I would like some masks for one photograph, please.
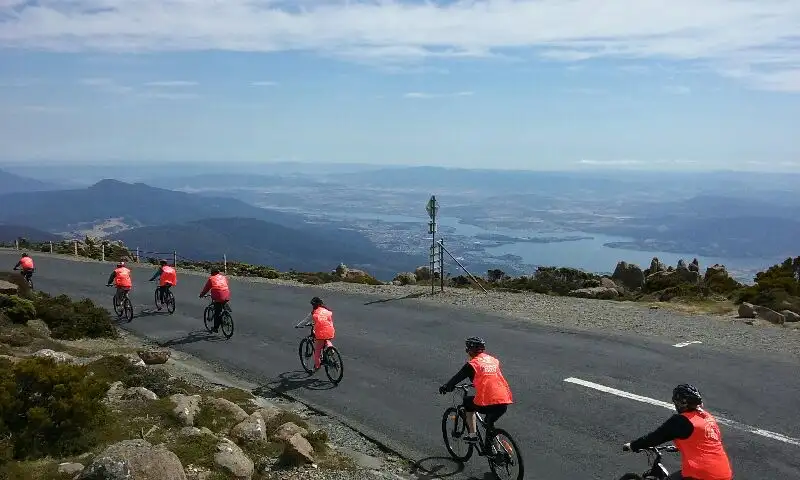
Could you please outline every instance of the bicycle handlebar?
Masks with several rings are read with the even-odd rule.
[[[669,445],[661,447],[658,446],[654,447],[650,447],[642,449],[634,453],[645,452],[649,452],[656,453],[663,452],[674,453],[679,451],[676,446],[672,445]],[[631,451],[633,450],[628,450]]]

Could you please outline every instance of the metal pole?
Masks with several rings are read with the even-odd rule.
[[[104,262],[105,262],[105,244],[101,244],[101,261]]]
[[[443,239],[439,240],[440,245],[439,252],[439,256],[440,278],[440,291],[443,292],[444,290],[444,273],[445,275],[444,268],[444,256]]]
[[[74,242],[74,255],[77,256],[78,256],[78,242],[76,239]]]
[[[177,255],[176,251],[173,251],[173,267],[177,267]]]
[[[53,254],[53,242],[51,241],[49,242],[50,250],[50,254]]]
[[[432,263],[431,267],[431,294],[435,294],[435,287],[433,279],[434,272],[435,256],[435,249],[436,241],[435,243],[436,221],[436,205],[435,196],[431,196],[432,206],[432,216],[431,214],[432,222],[432,248],[434,248],[431,263]]]
[[[441,248],[445,250],[450,257],[471,277],[475,284],[477,284],[485,293],[489,293],[462,264],[447,250],[441,245]]]
[[[138,263],[139,261],[139,247],[136,248],[135,262]]]
[[[223,254],[224,272],[226,275],[227,273],[227,258],[226,254]]]
[[[15,245],[15,250],[19,250],[19,240],[17,239],[16,238],[14,243]]]

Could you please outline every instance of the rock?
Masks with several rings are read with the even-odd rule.
[[[85,467],[79,463],[70,463],[66,462],[68,463],[63,463],[59,464],[58,471],[59,473],[71,476],[73,476],[83,471]]]
[[[254,472],[254,464],[252,460],[247,457],[240,447],[228,439],[224,438],[217,444],[217,451],[214,455],[214,462],[221,468],[230,473],[238,479],[250,479]]]
[[[16,284],[8,282],[9,281],[0,280],[0,294],[13,295],[17,294],[19,288]]]
[[[216,436],[211,430],[206,427],[199,428],[195,427],[183,427],[179,430],[179,434],[185,436],[192,436],[209,435]]]
[[[148,350],[146,351],[138,351],[137,353],[140,359],[147,365],[162,364],[166,363],[170,356],[170,350]]]
[[[396,286],[401,286],[403,285],[401,281],[399,280],[392,280],[390,283],[391,285]]]
[[[704,281],[707,282],[713,277],[720,275],[729,276],[729,275],[725,266],[718,264],[713,265],[707,268],[704,277]]]
[[[694,258],[692,262],[687,266],[688,270],[699,273],[700,268],[699,266],[699,262],[697,258]]]
[[[259,412],[255,412],[243,421],[234,426],[231,430],[230,434],[233,438],[242,442],[256,442],[260,440],[266,440],[266,429],[264,420]]]
[[[785,322],[790,323],[796,322],[800,322],[800,314],[797,313],[790,310],[784,310],[780,312],[785,318]]]
[[[630,290],[635,290],[643,288],[645,283],[645,277],[643,272],[639,266],[635,264],[629,264],[625,261],[621,261],[617,265],[611,278],[613,279],[616,284],[620,284]]]
[[[131,363],[133,365],[139,367],[146,367],[145,363],[142,359],[135,355],[131,354],[125,354],[124,357],[128,359]]]
[[[178,419],[186,426],[193,426],[194,417],[200,412],[200,403],[201,397],[198,395],[193,395],[189,396],[182,394],[174,394],[169,397],[175,406],[173,412]]]
[[[660,261],[657,257],[653,257],[651,261],[650,267],[645,271],[646,275],[650,275],[656,273],[666,270],[665,266]]]
[[[183,467],[178,457],[163,445],[154,446],[145,440],[136,439],[134,440],[126,440],[109,446],[100,454],[93,461],[79,476],[78,480],[186,480]]]
[[[221,410],[231,415],[237,423],[242,422],[248,418],[248,414],[238,405],[224,398],[212,397],[206,397],[204,401],[219,411]]]
[[[417,279],[414,273],[410,272],[403,272],[397,274],[393,281],[399,281],[403,285],[414,285],[417,283]]]
[[[420,266],[415,269],[414,275],[417,281],[429,280],[431,277],[430,266]]]
[[[258,410],[258,412],[266,423],[270,423],[282,413],[280,409],[274,406],[268,406]]]
[[[744,302],[738,306],[738,316],[741,318],[755,318],[756,316],[755,307],[752,303]]]
[[[187,480],[207,480],[212,478],[213,472],[204,468],[193,465],[186,466],[186,472]]]
[[[613,299],[619,296],[619,291],[615,288],[604,287],[600,286],[601,287],[584,288],[570,291],[568,295],[573,297],[597,299]]]
[[[105,398],[103,401],[107,403],[116,403],[122,400],[123,395],[127,392],[122,381],[116,381],[112,383],[107,391]]]
[[[34,353],[32,356],[38,358],[50,358],[54,360],[58,363],[75,363],[76,359],[72,356],[64,352],[56,352],[50,349],[43,349]]]
[[[127,400],[143,400],[148,401],[153,400],[157,400],[158,396],[153,392],[143,387],[132,387],[125,390],[124,394],[122,395],[122,399]]]
[[[785,323],[785,317],[781,314],[770,309],[762,306],[755,306],[755,312],[757,317],[761,319],[765,320],[773,324],[782,325]]]
[[[299,433],[297,433],[285,441],[285,446],[280,458],[281,462],[285,464],[297,466],[310,463],[314,463],[314,450],[310,443]]]
[[[677,269],[687,269],[688,271],[688,268],[684,259],[680,258],[678,262],[676,268]]]
[[[39,319],[32,319],[27,322],[27,325],[37,332],[47,337],[51,337],[51,332],[49,328],[45,322]]]
[[[619,288],[616,284],[611,278],[605,276],[600,278],[600,286],[603,287],[618,290]]]
[[[298,433],[304,436],[308,434],[308,431],[304,428],[297,425],[291,422],[287,422],[279,426],[274,433],[273,436],[276,439],[287,441],[293,436]]]
[[[678,265],[673,274],[678,276],[681,282],[693,284],[697,284],[701,279],[698,266],[698,270],[693,270],[687,267],[684,261],[682,259],[678,261]]]

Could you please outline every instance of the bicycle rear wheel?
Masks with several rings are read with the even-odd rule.
[[[335,347],[331,346],[324,350],[325,368],[326,375],[332,383],[337,384],[340,382],[343,376],[343,364],[341,356]]]
[[[157,309],[162,305],[162,304],[160,296],[159,287],[156,287],[156,288],[154,292],[154,303]]]
[[[444,413],[442,420],[442,432],[445,445],[448,452],[452,458],[462,463],[468,461],[472,455],[474,446],[464,441],[467,432],[466,419],[462,411],[455,407],[449,407]]]
[[[302,339],[299,345],[299,351],[298,351],[302,367],[307,373],[312,374],[314,371],[314,366],[313,357],[314,345],[312,341],[307,337]]]
[[[127,319],[129,323],[133,320],[134,313],[131,301],[126,297],[123,303],[124,315]]]
[[[175,299],[174,294],[170,291],[168,291],[167,298],[167,309],[169,314],[173,314],[175,311],[176,306],[175,303]]]
[[[496,427],[490,442],[487,442],[491,451],[486,453],[492,473],[499,479],[514,480],[520,480],[524,478],[524,466],[520,451],[514,440],[509,433],[504,430]]]
[[[223,334],[227,339],[231,338],[234,332],[234,324],[232,316],[227,310],[224,310],[221,317],[221,330]]]
[[[122,304],[118,299],[117,294],[112,297],[113,308],[115,313],[118,317],[121,317],[124,311],[123,307],[122,309]]]

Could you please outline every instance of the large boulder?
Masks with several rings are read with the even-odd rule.
[[[282,463],[290,465],[297,466],[314,462],[314,450],[312,445],[299,433],[297,433],[285,441],[285,446],[280,458]]]
[[[800,322],[800,314],[790,310],[784,310],[780,312],[785,318],[785,322],[789,323]]]
[[[245,454],[241,448],[227,438],[223,438],[217,445],[217,451],[214,455],[214,463],[237,479],[251,479],[255,468],[253,461]]]
[[[618,297],[619,293],[617,289],[613,288],[600,286],[600,287],[585,288],[573,290],[568,293],[569,296],[582,298],[599,299],[613,299]]]
[[[744,302],[738,306],[738,316],[741,318],[756,318],[756,312],[755,307],[752,303]]]
[[[224,398],[212,397],[208,397],[204,400],[210,405],[217,410],[220,410],[230,414],[237,423],[241,422],[247,419],[248,415],[245,410],[238,405]]]
[[[266,428],[264,420],[259,412],[255,412],[244,420],[236,425],[231,429],[230,436],[239,441],[240,442],[256,442],[262,440],[266,440]]]
[[[0,280],[0,294],[13,295],[17,294],[19,287],[15,284],[8,282],[9,281]]]
[[[629,264],[624,261],[619,261],[611,278],[616,284],[621,285],[630,290],[637,290],[643,288],[645,283],[645,278],[644,273],[638,265],[634,264]]]
[[[766,307],[760,306],[755,306],[755,312],[757,317],[761,319],[765,320],[773,324],[779,325],[783,325],[785,322],[785,317],[781,314],[777,312]]]
[[[417,283],[417,279],[415,274],[410,272],[404,272],[397,274],[393,281],[398,281],[402,285],[413,285]]]
[[[200,405],[201,397],[197,395],[174,394],[168,398],[174,403],[173,414],[186,426],[193,426],[194,418],[200,411]]]
[[[287,441],[296,434],[300,433],[303,437],[308,434],[308,431],[304,428],[297,425],[291,422],[287,422],[279,426],[276,430],[273,435],[274,438],[280,440]]]
[[[159,364],[163,364],[167,362],[170,357],[170,350],[144,350],[136,352],[138,355],[145,364],[150,365]]]
[[[145,440],[139,439],[127,440],[111,445],[98,455],[90,465],[81,472],[78,480],[186,480],[183,467],[178,457],[163,445],[154,446]]]
[[[58,363],[76,363],[76,358],[64,352],[56,352],[50,349],[42,349],[31,355],[36,358],[49,358],[53,360]]]

